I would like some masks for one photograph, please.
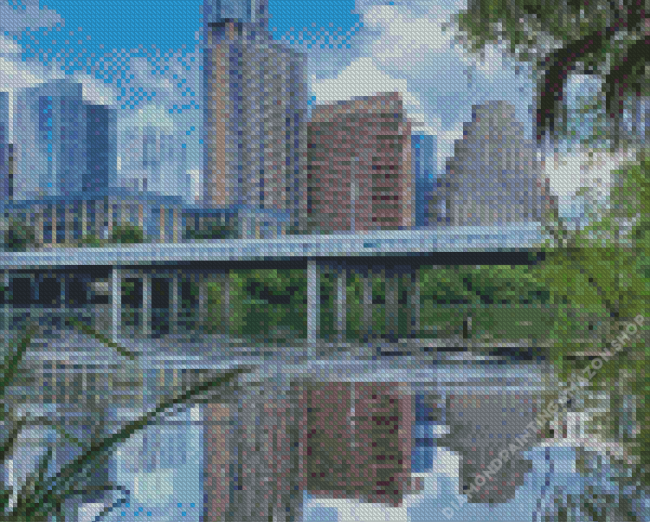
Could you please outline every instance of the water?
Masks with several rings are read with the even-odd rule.
[[[212,357],[207,350],[192,350],[193,355],[149,354],[140,367],[147,367],[147,392],[139,411],[158,400],[160,369],[223,368],[246,363],[256,370],[242,379],[249,383],[231,403],[239,405],[240,411],[232,417],[234,439],[252,435],[252,426],[258,425],[249,446],[269,444],[270,439],[259,434],[265,429],[274,432],[273,441],[282,439],[291,427],[286,417],[293,409],[281,414],[273,407],[287,398],[294,382],[309,379],[324,383],[389,383],[386,394],[397,390],[414,398],[411,434],[412,476],[421,480],[422,489],[405,495],[399,508],[352,499],[335,499],[314,495],[312,491],[298,491],[291,501],[292,514],[306,522],[341,521],[482,521],[516,522],[542,520],[541,514],[559,498],[579,497],[587,487],[576,468],[576,451],[572,448],[546,448],[535,439],[495,475],[496,486],[487,484],[470,503],[462,492],[495,456],[521,434],[547,402],[546,395],[554,377],[546,362],[497,360],[466,355],[361,359],[342,354],[321,360],[289,359],[280,352],[265,355]],[[145,432],[130,439],[116,450],[110,469],[110,477],[130,491],[130,503],[116,506],[103,521],[155,521],[202,520],[204,485],[203,475],[205,434],[200,406],[170,416],[159,426],[149,426]],[[237,470],[231,467],[230,497],[253,503],[262,498],[253,487],[247,492],[232,491],[233,483],[246,487],[246,465],[258,469],[253,481],[263,481],[269,463],[254,455]],[[90,502],[80,511],[80,521],[92,521],[102,505]],[[113,420],[121,413],[125,419],[137,416],[137,408],[113,413]],[[297,477],[285,476],[277,484],[291,485]],[[604,489],[613,488],[607,476],[599,478]],[[111,359],[105,350],[94,359]],[[241,519],[241,510],[232,519]],[[278,520],[286,518],[275,511]],[[289,475],[296,473],[285,467]]]

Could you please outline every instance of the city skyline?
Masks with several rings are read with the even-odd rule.
[[[441,34],[441,24],[460,7],[448,2],[382,2],[374,0],[322,0],[311,3],[307,19],[293,0],[269,0],[269,30],[275,41],[287,43],[291,49],[307,53],[309,103],[326,103],[334,100],[394,91],[402,93],[407,113],[422,124],[415,131],[438,136],[437,169],[443,173],[446,160],[453,155],[454,141],[462,137],[463,124],[471,121],[471,106],[492,99],[508,100],[516,106],[516,119],[523,123],[526,134],[530,131],[530,82],[512,66],[498,62],[473,63],[461,50],[453,48],[449,34]],[[80,10],[74,0],[53,0],[41,8],[31,0],[24,0],[16,7],[3,0],[0,6],[0,84],[7,86],[13,102],[13,91],[45,81],[66,76],[84,82],[84,97],[95,103],[107,104],[118,109],[118,127],[129,120],[144,117],[147,123],[164,123],[170,125],[187,151],[188,172],[196,172],[202,162],[199,141],[200,100],[199,77],[201,62],[200,44],[202,0],[188,0],[182,17],[171,16],[173,2],[152,9],[149,1],[131,17],[118,17],[114,2],[94,1],[96,17],[79,18]],[[552,188],[564,201],[587,178],[588,183],[624,162],[626,158],[602,159],[597,167],[582,173],[575,164],[582,152],[574,150],[564,158],[566,167],[547,169]],[[405,25],[418,40],[411,50],[399,42],[396,24]],[[569,97],[589,89],[590,79],[579,78],[568,89]],[[448,63],[440,71],[447,71],[445,83],[435,78],[424,81],[423,73]],[[511,87],[523,88],[528,94],[512,91]]]

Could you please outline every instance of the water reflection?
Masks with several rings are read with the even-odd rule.
[[[436,363],[409,360],[317,362],[292,365],[266,360],[238,389],[232,388],[217,402],[202,404],[177,414],[131,438],[114,453],[108,475],[131,492],[131,502],[114,510],[105,520],[252,520],[343,520],[355,518],[361,520],[444,520],[441,509],[463,497],[464,487],[531,421],[542,402],[549,369],[540,363],[487,364],[483,361],[447,358]],[[495,487],[486,487],[476,509],[494,510],[500,504],[516,511],[523,501],[519,494],[531,472],[531,459],[524,451],[500,472]],[[144,398],[110,408],[107,416],[113,424],[132,418],[155,400],[156,394],[179,377],[171,368],[146,369]],[[87,499],[80,520],[93,520],[93,505],[99,506],[97,499]],[[106,390],[99,382],[111,373],[99,370],[95,389]],[[435,516],[423,509],[435,504],[438,512]],[[179,369],[188,367],[187,361],[178,361]],[[68,400],[75,400],[68,387]]]

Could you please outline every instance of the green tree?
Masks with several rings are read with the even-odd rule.
[[[618,149],[622,111],[626,97],[648,95],[649,91],[648,70],[650,27],[647,21],[647,4],[634,0],[618,0],[614,2],[595,0],[587,2],[579,0],[514,0],[507,2],[496,0],[468,0],[468,7],[455,16],[454,23],[459,29],[458,40],[474,53],[482,54],[488,44],[505,43],[505,52],[520,62],[532,64],[533,79],[537,82],[535,122],[538,141],[546,131],[556,139],[566,132],[566,81],[571,74],[592,75],[601,80],[606,113],[613,124],[609,126],[613,149]]]
[[[35,248],[38,246],[36,241],[34,228],[14,218],[10,218],[6,229],[2,234],[2,242],[4,250],[14,252],[25,251],[31,248]]]
[[[104,242],[98,235],[94,234],[89,234],[84,237],[81,241],[81,246],[86,247],[99,247],[103,246]]]
[[[135,244],[142,243],[145,241],[143,228],[129,223],[124,223],[113,228],[111,236],[110,242],[124,244]]]
[[[572,230],[556,215],[556,226],[549,228],[550,240],[544,248],[546,259],[533,273],[550,290],[553,301],[560,310],[551,331],[553,342],[551,354],[563,380],[567,380],[572,371],[581,371],[584,363],[577,364],[571,356],[582,351],[602,352],[606,350],[616,354],[613,343],[636,316],[642,316],[645,320],[638,334],[625,339],[623,350],[607,362],[607,369],[597,373],[589,385],[591,389],[608,390],[614,399],[625,378],[625,392],[637,398],[636,420],[640,431],[634,439],[622,441],[627,451],[641,459],[634,476],[642,478],[644,485],[650,485],[650,454],[644,450],[650,442],[650,381],[647,375],[647,359],[650,354],[648,343],[650,323],[650,184],[650,161],[645,150],[640,152],[638,163],[614,174],[621,182],[611,190],[609,206],[598,211],[595,219],[583,229]],[[585,339],[586,328],[599,321],[603,326],[591,339]]]

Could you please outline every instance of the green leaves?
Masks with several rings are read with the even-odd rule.
[[[563,91],[570,73],[598,75],[603,81],[602,90],[607,111],[606,126],[600,125],[594,132],[595,141],[601,141],[599,134],[604,131],[615,149],[621,146],[619,122],[623,117],[619,110],[618,102],[624,98],[647,94],[648,82],[647,33],[640,4],[634,0],[615,2],[597,0],[588,2],[556,0],[514,0],[507,2],[496,0],[469,0],[466,8],[452,18],[459,31],[458,39],[472,53],[481,53],[488,44],[505,44],[508,53],[521,62],[533,62],[533,72],[538,81],[536,96],[543,119],[538,122],[536,113],[532,122],[540,125],[538,132],[552,129],[556,138],[566,135],[567,120],[559,118],[566,109]]]
[[[111,242],[123,244],[133,244],[142,243],[145,241],[143,228],[129,223],[125,223],[114,227],[111,236]]]

